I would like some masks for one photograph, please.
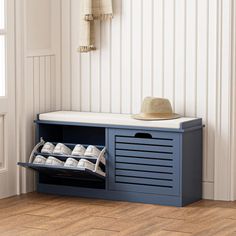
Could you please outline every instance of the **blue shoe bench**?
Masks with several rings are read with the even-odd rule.
[[[42,138],[46,141],[55,143],[60,142],[65,144],[72,148],[77,144],[90,145],[97,145],[99,148],[106,147],[106,165],[101,164],[101,169],[107,173],[105,177],[91,171],[79,170],[75,168],[51,167],[29,163],[17,163],[22,166],[33,169],[37,171],[37,191],[44,193],[117,200],[177,206],[183,206],[202,199],[202,120],[197,118],[180,118],[175,120],[161,121],[140,121],[131,119],[129,115],[108,114],[100,113],[90,113],[57,111],[49,113],[40,114],[35,122],[36,124],[36,143]],[[65,161],[66,157],[58,155],[55,157]]]

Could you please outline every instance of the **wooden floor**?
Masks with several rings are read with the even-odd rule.
[[[135,235],[146,236],[146,235],[165,236],[187,236],[191,235],[208,236],[208,235],[217,236],[236,235],[236,202],[228,202],[202,201],[183,208],[167,207],[163,206],[143,204],[89,199],[64,197],[33,193],[1,200],[0,201],[0,236],[16,236],[20,235],[25,236],[33,235],[52,236],[78,236],[76,235],[85,236]]]

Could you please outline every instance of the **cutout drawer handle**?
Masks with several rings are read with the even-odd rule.
[[[141,138],[152,139],[152,135],[148,133],[136,133],[134,137],[137,138]]]

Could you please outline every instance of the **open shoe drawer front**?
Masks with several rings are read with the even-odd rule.
[[[109,154],[109,189],[114,190],[131,191],[136,192],[157,194],[176,195],[180,195],[179,178],[179,169],[180,165],[179,150],[179,134],[175,133],[148,131],[117,129],[109,129]]]
[[[41,149],[46,142],[41,138],[39,143],[37,143],[32,151],[28,162],[24,163],[25,162],[18,162],[18,165],[23,167],[32,169],[38,172],[39,176],[39,183],[42,180],[47,184],[63,185],[87,187],[90,188],[101,188],[105,189],[105,160],[104,155],[106,148],[102,146],[98,146],[99,148],[103,148],[99,156],[95,157],[79,156],[66,155],[58,154],[53,154],[41,153]],[[94,170],[84,167],[72,167],[52,165],[42,164],[35,164],[34,160],[37,155],[43,156],[47,158],[51,156],[55,157],[61,161],[66,162],[67,158],[71,157],[77,160],[77,161],[81,159],[86,159],[95,164]],[[76,144],[68,143],[63,143],[67,146],[72,149],[74,148]],[[101,170],[96,168],[100,166]],[[55,145],[57,143],[51,142]],[[87,147],[89,145],[83,145]]]
[[[60,185],[78,187],[90,188],[99,189],[105,189],[105,177],[85,168],[75,168],[59,166],[44,165],[29,163],[25,163],[19,162],[18,165],[35,170],[38,174],[38,179],[40,184],[44,184],[53,185],[60,187]]]
[[[92,179],[97,180],[98,178],[103,180],[106,178],[88,169],[84,168],[76,168],[56,166],[43,165],[30,163],[25,163],[19,162],[18,164],[23,167],[31,168],[32,169],[41,173],[45,174],[49,176],[56,177],[61,177],[77,179]]]

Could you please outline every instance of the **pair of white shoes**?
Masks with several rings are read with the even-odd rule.
[[[74,148],[73,151],[65,145],[63,143],[59,143],[55,146],[51,143],[50,142],[46,142],[43,147],[41,151],[41,153],[52,154],[66,155],[81,156],[85,156],[94,157],[94,156],[98,157],[101,151],[97,148],[95,146],[91,145],[88,146],[87,149],[82,145],[81,144],[77,144]]]
[[[40,155],[37,155],[34,160],[33,163],[35,164],[46,165],[59,166],[63,166],[67,167],[74,168],[78,167],[79,169],[81,167],[89,169],[93,171],[94,169],[95,171],[95,164],[85,159],[81,159],[78,161],[72,158],[67,158],[66,162],[65,163],[62,161],[52,156],[50,156],[47,158],[44,157]],[[98,168],[101,172],[101,168],[99,167]]]
[[[87,147],[87,149],[82,145],[81,144],[77,144],[74,148],[72,152],[72,155],[75,156],[84,156],[93,157],[97,157],[99,156],[101,152],[96,146],[90,145]]]
[[[40,155],[37,155],[34,160],[33,163],[35,164],[39,164],[44,165],[42,164],[49,165],[60,166],[64,166],[64,162],[52,156],[50,156],[47,158],[44,157]]]
[[[92,170],[92,171],[95,170],[95,164],[85,159],[81,159],[78,161],[73,158],[68,158],[65,163],[64,165],[65,167],[69,167],[73,168],[80,167],[86,168]],[[101,172],[101,168],[99,167],[98,168]]]
[[[55,146],[51,143],[50,142],[46,142],[41,150],[42,153],[51,154],[56,154],[71,155],[71,149],[69,148],[65,145],[61,143],[59,143]]]

